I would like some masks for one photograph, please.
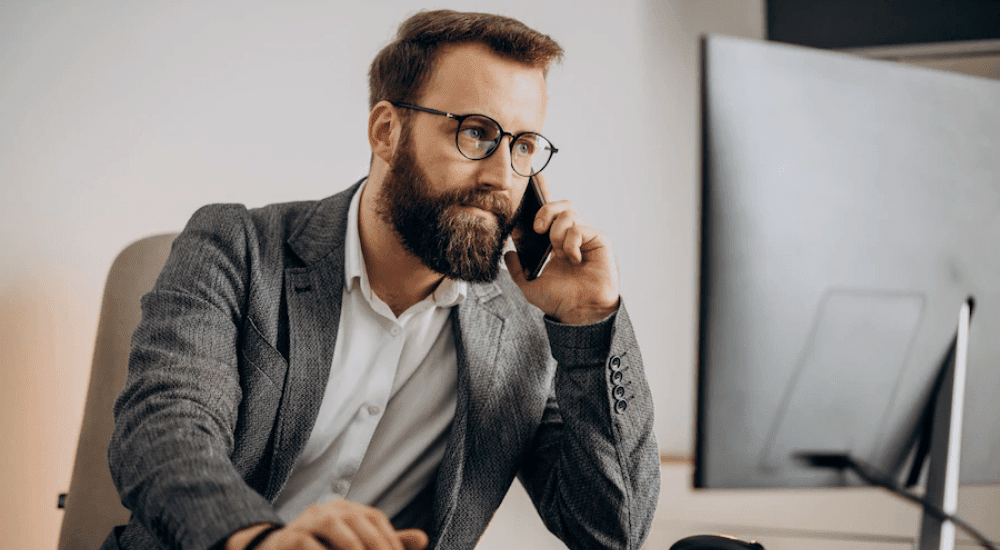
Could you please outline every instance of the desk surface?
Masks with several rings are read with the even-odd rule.
[[[691,488],[692,465],[679,461],[662,465],[660,498],[651,533],[644,548],[652,550],[665,550],[677,540],[694,534],[717,533],[758,540],[769,550],[912,550],[920,517],[917,507],[879,489],[741,490],[695,490]],[[515,548],[530,550],[559,550],[566,548],[544,528],[521,485],[515,483],[478,546],[477,550],[497,550]],[[960,493],[959,515],[995,539],[1000,539],[1000,486],[988,487],[963,487]],[[957,548],[975,548],[975,545],[958,544]]]

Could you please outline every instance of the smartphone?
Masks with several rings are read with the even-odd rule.
[[[540,276],[551,255],[551,244],[548,231],[542,234],[536,233],[533,227],[536,214],[545,202],[540,189],[534,177],[531,177],[519,208],[514,230],[512,234],[520,262],[527,280],[532,280]]]

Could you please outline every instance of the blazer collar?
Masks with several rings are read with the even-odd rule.
[[[314,208],[292,234],[288,241],[289,248],[309,267],[344,245],[347,219],[351,198],[366,178],[363,178],[347,189],[317,202]]]

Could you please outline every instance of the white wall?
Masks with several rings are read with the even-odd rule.
[[[475,1],[424,5],[412,0],[388,0],[359,3],[237,1],[165,2],[7,0],[0,3],[0,413],[0,539],[5,547],[42,550],[55,547],[61,517],[55,495],[67,489],[83,406],[104,278],[115,255],[131,241],[150,234],[179,230],[196,207],[209,202],[234,201],[257,207],[270,202],[324,197],[345,187],[366,173],[368,154],[365,138],[367,65],[401,20],[421,7],[500,11],[553,36],[568,51],[565,62],[551,71],[549,119],[544,133],[562,150],[547,171],[554,195],[572,199],[586,218],[613,238],[621,268],[623,293],[641,344],[657,407],[656,432],[664,453],[689,454],[692,431],[697,231],[697,35],[705,30],[752,37],[763,37],[763,0]]]

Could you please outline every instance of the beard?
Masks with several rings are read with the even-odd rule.
[[[404,246],[432,270],[449,278],[472,282],[490,282],[498,276],[505,241],[513,227],[515,213],[510,203],[504,195],[477,187],[448,190],[439,194],[433,192],[428,178],[414,157],[408,129],[404,127],[397,152],[377,198],[377,212],[380,218],[394,228]],[[492,213],[496,220],[466,211],[463,207],[472,206]]]

